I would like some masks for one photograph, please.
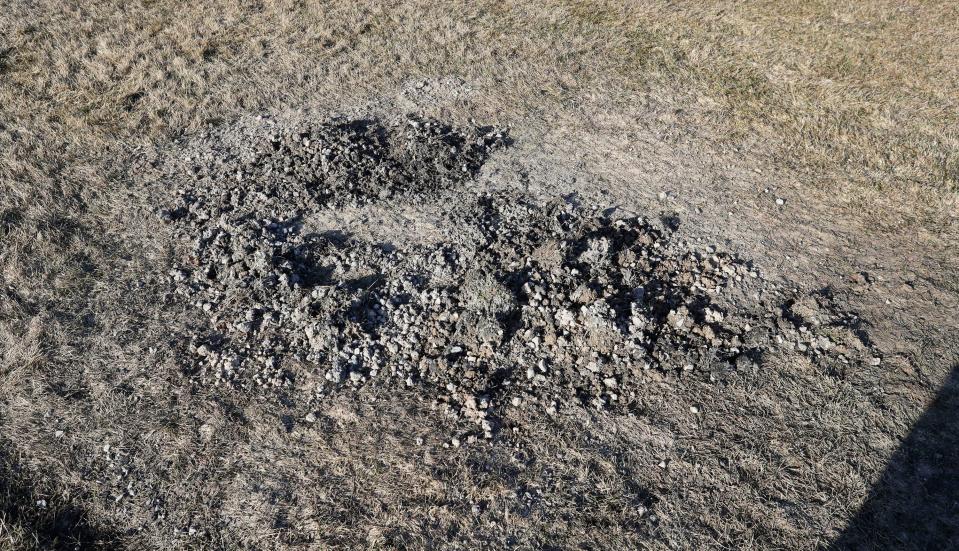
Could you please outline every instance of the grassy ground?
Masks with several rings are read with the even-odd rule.
[[[132,150],[246,113],[289,108],[335,109],[397,90],[420,78],[459,77],[476,91],[468,105],[453,105],[454,116],[505,122],[559,120],[586,128],[614,121],[619,127],[652,124],[760,159],[763,166],[788,169],[797,186],[816,196],[838,195],[845,221],[878,236],[921,231],[934,250],[955,250],[959,205],[959,7],[953,2],[872,1],[840,6],[827,2],[643,2],[623,7],[614,2],[405,1],[391,6],[349,2],[33,2],[6,0],[0,10],[0,394],[0,477],[0,498],[21,503],[57,494],[80,500],[81,470],[50,480],[43,429],[59,407],[93,423],[89,435],[137,429],[109,425],[126,407],[117,407],[108,391],[81,385],[89,368],[137,362],[119,345],[141,322],[132,311],[115,317],[128,325],[104,327],[97,322],[107,301],[101,298],[119,268],[149,270],[140,245],[130,240],[128,207],[144,200],[113,179],[112,160]],[[88,525],[70,507],[27,513],[19,505],[1,508],[0,546],[25,547],[57,533],[59,518],[71,525]],[[608,457],[597,476],[611,476],[614,491],[627,492],[629,479]],[[136,270],[124,284],[136,286]],[[595,518],[616,519],[615,511]]]
[[[955,192],[959,167],[955,129],[958,71],[953,62],[957,30],[946,22],[959,18],[954,3],[867,2],[840,9],[828,2],[782,2],[749,3],[711,2],[703,4],[673,4],[619,14],[582,7],[599,24],[621,24],[627,29],[648,27],[683,64],[683,71],[691,82],[700,81],[710,100],[723,101],[735,112],[733,131],[744,136],[759,135],[781,140],[786,162],[793,156],[821,167],[838,165],[851,170],[868,183],[887,185],[899,180]]]
[[[954,64],[958,8],[951,2],[867,2],[838,11],[828,2],[710,3],[648,3],[625,9],[613,3],[575,1],[535,7],[521,3],[444,3],[442,11],[426,2],[407,2],[390,9],[350,4],[216,3],[192,6],[163,2],[54,6],[15,4],[7,11],[0,60],[11,119],[22,124],[35,117],[60,127],[66,138],[149,136],[165,130],[186,128],[241,110],[296,101],[316,95],[339,97],[382,91],[417,76],[454,75],[481,85],[506,114],[570,103],[602,107],[634,101],[633,92],[660,91],[660,99],[678,103],[691,100],[713,116],[717,132],[738,138],[780,141],[791,163],[847,167],[869,184],[910,183],[955,192],[959,170],[956,105],[959,71]]]
[[[955,228],[958,154],[959,71],[953,63],[957,13],[953,3],[868,3],[839,13],[824,3],[651,3],[628,10],[584,2],[557,2],[542,6],[496,2],[404,3],[389,9],[353,3],[143,3],[13,3],[4,10],[0,38],[0,129],[3,234],[11,244],[4,258],[8,281],[77,272],[78,262],[51,262],[33,251],[77,239],[77,216],[102,204],[105,183],[95,164],[118,147],[147,142],[251,110],[304,105],[337,105],[395,88],[415,77],[457,75],[481,90],[473,114],[504,119],[547,113],[588,115],[655,101],[665,108],[695,110],[698,132],[729,139],[744,149],[775,157],[776,162],[814,170],[804,186],[837,180],[861,183],[850,199],[865,216],[891,230],[909,223],[943,231]]]

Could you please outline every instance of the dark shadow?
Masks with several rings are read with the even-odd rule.
[[[55,550],[118,549],[117,535],[93,526],[88,522],[85,512],[68,501],[64,501],[59,493],[41,483],[40,479],[26,473],[14,459],[9,441],[0,440],[0,517],[6,528],[27,539],[21,542],[31,548]]]
[[[0,49],[0,74],[2,74],[8,69],[10,65],[10,61],[13,56],[13,48],[11,47]]]
[[[899,449],[890,460],[886,470],[863,506],[831,548],[838,550],[934,550],[959,549],[959,364],[957,364],[930,408],[923,414]]]

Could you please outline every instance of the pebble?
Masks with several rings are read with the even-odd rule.
[[[784,313],[793,302],[826,300],[789,293],[761,277],[762,270],[712,244],[693,245],[675,239],[674,230],[639,216],[609,218],[598,205],[543,205],[517,191],[475,193],[464,187],[491,153],[507,144],[504,132],[456,128],[416,117],[395,128],[379,122],[334,121],[293,131],[276,128],[251,147],[248,161],[215,155],[196,173],[185,174],[159,215],[188,243],[178,265],[166,272],[171,290],[208,321],[207,330],[194,336],[192,351],[199,383],[281,393],[298,384],[287,365],[324,374],[315,391],[317,399],[369,385],[413,387],[446,405],[452,418],[475,424],[487,439],[493,436],[498,407],[531,403],[531,413],[553,415],[573,404],[621,411],[641,396],[649,381],[716,380],[742,369],[756,369],[752,359],[771,351],[802,354],[820,364],[850,361],[835,356],[828,338],[799,313]],[[447,213],[460,231],[435,244],[387,247],[353,236],[308,234],[295,222],[336,207],[434,202],[443,189],[459,194]],[[849,317],[823,301],[816,314],[839,328]],[[863,346],[853,361],[879,362]],[[723,296],[749,297],[732,306]],[[303,421],[314,424],[317,418],[312,412]]]

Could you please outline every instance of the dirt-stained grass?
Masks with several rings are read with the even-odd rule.
[[[288,108],[336,109],[404,88],[420,78],[459,78],[476,92],[468,100],[448,107],[453,116],[500,122],[523,120],[656,124],[755,156],[766,169],[788,168],[811,193],[843,193],[850,222],[881,232],[923,230],[929,250],[954,248],[959,170],[959,50],[959,8],[954,3],[873,1],[840,6],[827,2],[643,2],[621,7],[611,2],[408,1],[393,5],[351,2],[238,1],[32,2],[13,0],[0,8],[0,446],[0,549],[51,548],[75,538],[109,541],[118,537],[131,546],[189,544],[186,534],[134,532],[157,520],[150,507],[116,511],[116,451],[129,454],[140,471],[157,470],[153,482],[168,492],[170,526],[188,526],[191,512],[217,510],[199,524],[239,519],[202,542],[216,546],[283,547],[314,539],[328,545],[424,547],[480,537],[471,506],[487,521],[489,507],[513,507],[542,480],[559,503],[526,517],[513,515],[512,538],[539,548],[559,541],[604,547],[658,541],[661,546],[715,545],[805,547],[834,537],[929,397],[936,383],[902,359],[881,382],[918,399],[857,391],[882,386],[877,381],[838,383],[804,371],[761,396],[759,414],[749,415],[755,388],[737,389],[720,404],[738,422],[697,428],[667,471],[657,465],[668,436],[624,420],[615,421],[642,446],[610,435],[585,443],[580,422],[558,427],[543,417],[525,421],[532,432],[521,437],[534,457],[484,456],[481,450],[439,457],[403,448],[415,436],[406,423],[430,418],[422,405],[394,404],[381,410],[386,426],[362,404],[345,403],[342,418],[322,419],[326,434],[309,433],[295,446],[279,433],[277,414],[246,396],[226,404],[220,395],[186,392],[166,358],[153,355],[179,313],[156,310],[161,288],[147,277],[170,254],[156,239],[145,198],[116,177],[114,161],[131,151],[246,114]],[[792,387],[807,416],[789,416],[773,403]],[[305,504],[286,493],[291,471],[316,491]],[[714,493],[691,491],[683,481],[703,473],[715,480]],[[833,451],[856,449],[862,466],[855,471]],[[660,525],[648,519],[652,494],[663,496]],[[920,359],[924,342],[902,344],[902,357]],[[665,397],[657,406],[675,417],[687,409]],[[716,432],[740,445],[725,459]],[[770,439],[758,430],[769,418],[782,420]],[[870,426],[870,442],[863,443],[850,419]],[[198,441],[206,425],[216,427],[217,439]],[[189,480],[220,480],[195,492]],[[563,455],[557,468],[536,459]],[[940,291],[928,291],[929,302],[946,300]],[[922,285],[928,274],[918,273],[909,284]],[[278,459],[272,448],[300,455]],[[403,453],[379,456],[389,444]]]

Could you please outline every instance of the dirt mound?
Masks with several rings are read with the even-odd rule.
[[[194,155],[189,164],[193,177],[172,206],[161,213],[168,222],[186,217],[201,224],[210,216],[229,213],[289,220],[304,209],[367,203],[372,201],[413,195],[423,197],[452,186],[474,175],[490,153],[508,142],[505,132],[490,127],[461,130],[433,121],[408,118],[404,122],[388,126],[377,120],[333,121],[311,127],[278,129],[237,150],[211,151]]]
[[[498,408],[536,406],[554,414],[572,400],[599,408],[629,410],[648,377],[695,377],[717,382],[760,371],[768,354],[801,354],[828,372],[841,373],[856,363],[876,361],[858,328],[858,319],[835,308],[827,292],[804,296],[765,280],[750,263],[706,246],[674,240],[676,221],[601,215],[596,209],[563,201],[542,204],[519,193],[463,193],[450,215],[459,231],[440,244],[397,247],[336,232],[309,233],[300,222],[312,212],[340,204],[396,200],[430,202],[435,189],[455,186],[476,173],[489,152],[505,143],[502,132],[464,131],[433,122],[414,121],[401,130],[366,121],[323,125],[316,130],[269,137],[253,157],[208,164],[195,171],[162,215],[193,243],[169,277],[173,290],[200,308],[206,323],[197,329],[184,362],[199,384],[229,385],[242,390],[295,388],[319,403],[326,395],[368,385],[420,387],[434,400],[447,404],[452,417],[476,422],[472,437],[494,435]]]

